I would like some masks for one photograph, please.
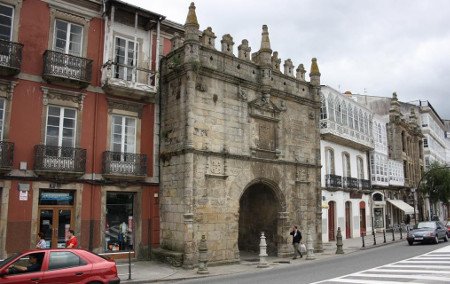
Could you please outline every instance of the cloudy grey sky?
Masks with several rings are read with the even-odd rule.
[[[262,24],[268,24],[272,50],[279,52],[282,63],[290,57],[296,67],[302,62],[309,72],[311,57],[317,57],[321,74],[321,82],[343,92],[349,90],[355,93],[379,96],[391,96],[395,90],[400,100],[406,102],[421,99],[429,101],[442,118],[450,120],[450,0],[263,0],[229,0],[225,1],[205,0],[198,0],[194,2],[201,31],[211,26],[217,37],[215,45],[218,49],[222,35],[230,33],[235,43],[235,53],[243,38],[248,40],[253,52],[258,50],[260,46]],[[124,0],[132,4],[163,15],[173,21],[184,24],[191,0]]]

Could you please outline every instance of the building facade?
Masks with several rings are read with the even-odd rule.
[[[48,247],[64,247],[68,228],[74,229],[82,247],[97,252],[116,252],[132,250],[138,258],[147,256],[150,244],[159,244],[159,210],[158,203],[159,183],[158,172],[159,111],[157,107],[158,57],[170,50],[169,34],[180,28],[159,15],[119,1],[38,1],[0,0],[2,23],[6,23],[0,46],[3,52],[0,58],[1,165],[0,190],[1,199],[0,216],[0,258],[17,251],[35,247],[37,232],[44,232]]]
[[[321,86],[321,115],[320,119],[321,147],[321,159],[322,163],[321,180],[323,208],[322,219],[322,241],[327,242],[336,240],[337,229],[341,228],[343,238],[359,237],[372,229],[371,195],[370,174],[368,164],[369,151],[374,148],[372,133],[372,122],[373,114],[366,108],[358,104],[351,96],[350,91],[343,94],[334,89],[327,86]]]
[[[191,4],[185,25],[185,37],[173,37],[173,50],[162,62],[161,121],[161,192],[160,196],[161,230],[161,255],[167,259],[175,257],[178,265],[189,267],[197,263],[199,242],[204,234],[208,243],[209,261],[215,263],[239,261],[240,251],[259,251],[259,240],[261,232],[265,233],[269,254],[283,256],[291,254],[292,250],[289,229],[294,224],[298,224],[305,235],[310,234],[316,249],[321,250],[321,212],[319,134],[318,128],[320,103],[319,95],[320,75],[316,60],[312,60],[309,82],[305,80],[305,70],[301,64],[296,70],[290,59],[284,62],[284,72],[280,71],[280,60],[277,53],[272,51],[267,27],[263,26],[261,48],[253,55],[246,39],[238,48],[238,56],[233,55],[234,41],[229,34],[222,36],[220,51],[215,49],[215,33],[209,27],[200,34],[194,5]]]

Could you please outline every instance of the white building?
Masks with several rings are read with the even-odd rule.
[[[350,94],[342,94],[326,85],[321,87],[321,97],[322,101],[320,126],[321,140],[321,158],[322,164],[321,181],[323,205],[322,214],[322,242],[334,241],[337,233],[337,228],[340,227],[344,238],[358,237],[367,231],[371,231],[372,223],[370,204],[371,195],[370,186],[368,162],[369,151],[374,148],[372,133],[372,113],[366,108],[360,105],[351,98]]]

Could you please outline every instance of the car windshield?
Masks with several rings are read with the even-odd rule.
[[[8,263],[13,259],[19,255],[19,253],[15,253],[13,254],[7,258],[2,260],[0,260],[0,268],[1,268],[6,264]]]
[[[417,228],[436,228],[436,223],[434,222],[420,222],[419,224],[418,222]]]

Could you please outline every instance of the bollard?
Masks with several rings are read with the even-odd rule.
[[[374,230],[372,231],[373,239],[373,245],[376,245],[376,235]]]
[[[403,239],[402,233],[402,229],[400,226],[399,230],[400,234],[400,239]]]
[[[394,227],[392,227],[392,241],[395,241],[395,236]]]
[[[340,227],[338,227],[337,234],[336,238],[337,240],[336,244],[337,246],[336,254],[344,254],[343,247],[342,236]]]
[[[383,242],[386,243],[386,231],[387,230],[383,229]]]
[[[361,233],[362,242],[362,246],[364,249],[365,245],[365,241],[364,238],[365,234],[363,233]]]
[[[129,276],[128,274],[128,280],[131,280],[131,251],[128,251],[128,268],[129,274],[128,272]]]
[[[209,274],[209,272],[207,268],[208,256],[208,250],[206,240],[205,234],[204,236],[203,234],[199,244],[199,254],[198,267],[197,274]]]
[[[257,266],[257,268],[265,268],[269,267],[268,262],[267,264],[266,257],[268,256],[266,250],[267,249],[266,238],[263,231],[262,233],[261,231],[260,244],[260,255],[259,253],[260,260]]]
[[[312,238],[310,230],[308,230],[307,235],[307,240],[306,244],[307,252],[306,260],[314,260],[315,258],[313,244]]]

